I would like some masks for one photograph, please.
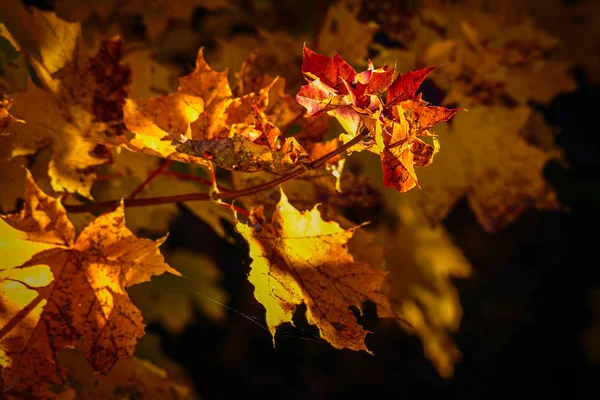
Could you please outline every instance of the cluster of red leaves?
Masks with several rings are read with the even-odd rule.
[[[318,54],[305,47],[302,70],[310,83],[302,87],[295,99],[307,109],[307,116],[317,116],[326,112],[338,119],[348,134],[341,137],[346,142],[366,130],[373,140],[369,143],[350,149],[355,151],[366,149],[380,155],[384,174],[384,183],[386,187],[392,186],[399,191],[404,192],[418,185],[413,166],[425,166],[430,164],[439,147],[434,135],[429,129],[438,123],[449,120],[459,109],[451,109],[429,105],[415,92],[435,66],[400,74],[394,79],[395,69],[387,66],[375,69],[370,61],[367,70],[359,73],[337,54],[331,58]],[[425,142],[420,137],[432,137],[432,145]]]

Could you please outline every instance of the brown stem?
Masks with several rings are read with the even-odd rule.
[[[141,183],[129,197],[130,199],[134,199],[150,182],[150,181],[164,170],[167,166],[171,164],[172,160],[167,160],[164,162],[146,178],[146,180]]]
[[[307,165],[299,167],[286,174],[268,182],[244,189],[225,192],[213,193],[212,200],[230,199],[234,199],[260,192],[267,189],[271,188],[297,177],[309,170],[320,168],[330,159],[340,154],[349,148],[360,142],[363,138],[365,134],[361,133],[345,144]],[[187,194],[148,198],[137,199],[129,198],[124,200],[125,207],[133,207],[155,205],[169,203],[193,201],[203,201],[210,200],[211,196],[206,193],[191,193]],[[75,213],[101,211],[108,208],[117,206],[120,200],[116,200],[78,205],[65,205],[65,209],[70,213]]]

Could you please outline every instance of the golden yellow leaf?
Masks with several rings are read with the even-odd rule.
[[[498,231],[513,221],[529,208],[535,208],[541,210],[556,210],[560,208],[555,192],[544,179],[542,173],[545,164],[550,160],[557,157],[558,152],[542,150],[527,143],[523,137],[522,131],[527,125],[531,112],[526,106],[512,109],[496,106],[472,108],[469,112],[457,115],[451,126],[440,126],[440,143],[448,150],[439,153],[435,163],[419,171],[422,190],[406,194],[420,206],[424,214],[432,223],[436,223],[446,216],[456,202],[465,195],[479,222],[488,232]]]
[[[6,395],[26,395],[45,382],[63,383],[65,376],[56,359],[58,352],[79,342],[83,353],[97,372],[108,372],[119,359],[132,356],[135,343],[144,333],[144,325],[140,312],[130,301],[124,288],[149,280],[151,276],[168,272],[179,274],[165,263],[157,247],[165,240],[154,241],[135,237],[125,226],[123,206],[102,215],[88,225],[78,237],[60,201],[43,194],[28,175],[26,194],[26,207],[18,214],[2,216],[0,223],[1,236],[0,243],[2,296],[0,306],[1,314],[0,357],[2,393]]]
[[[387,298],[381,289],[386,273],[365,263],[355,262],[347,247],[348,242],[354,233],[354,229],[344,230],[335,222],[322,221],[318,208],[302,213],[291,206],[283,192],[269,224],[265,219],[261,208],[252,211],[250,226],[237,222],[236,228],[249,243],[252,262],[249,280],[255,287],[255,297],[266,309],[266,320],[273,337],[278,326],[291,320],[296,307],[303,303],[307,305],[307,320],[318,327],[322,338],[337,348],[368,351],[364,342],[367,332],[357,322],[350,307],[361,310],[363,302],[372,300],[377,306],[381,317],[393,317]]]
[[[204,59],[202,48],[197,54],[196,69],[190,74],[179,79],[180,84],[177,92],[164,96],[154,97],[147,100],[127,100],[124,110],[124,116],[126,127],[137,135],[127,145],[134,150],[142,150],[146,149],[162,157],[201,164],[207,164],[203,159],[178,153],[171,143],[173,139],[183,136],[190,138],[203,139],[210,139],[227,137],[230,133],[228,127],[224,127],[221,120],[232,93],[227,80],[227,72],[217,72],[211,69]]]

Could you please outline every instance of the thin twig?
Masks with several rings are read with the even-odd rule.
[[[211,181],[194,175],[173,171],[161,171],[160,174],[162,176],[171,176],[179,178],[183,180],[189,180],[202,183],[208,186],[209,186],[213,185]],[[229,190],[220,186],[216,187],[221,191],[229,191]]]
[[[129,199],[133,199],[149,184],[151,180],[164,170],[165,168],[171,164],[172,160],[167,160],[164,162],[145,179],[135,190],[129,197]]]
[[[316,169],[322,166],[330,159],[340,154],[349,148],[359,143],[363,138],[365,134],[361,133],[345,144],[307,165],[298,167],[290,172],[271,181],[258,185],[244,189],[217,193],[212,196],[212,200],[234,199],[260,192],[264,190],[269,189],[301,175],[310,170]],[[188,193],[190,194],[175,195],[149,198],[135,199],[129,198],[124,200],[125,207],[134,207],[145,206],[169,203],[193,201],[204,201],[211,200],[211,196],[207,193]],[[100,211],[107,208],[114,207],[119,203],[120,199],[116,200],[78,205],[64,205],[68,213],[75,213]]]

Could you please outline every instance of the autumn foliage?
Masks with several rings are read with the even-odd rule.
[[[216,303],[228,301],[218,284],[218,269],[203,258],[204,267],[176,266],[177,255],[160,254],[172,220],[179,213],[178,202],[229,242],[237,234],[247,243],[252,261],[248,276],[274,342],[278,326],[292,322],[302,304],[308,322],[319,330],[319,338],[336,348],[370,352],[364,340],[369,332],[357,320],[367,302],[375,305],[378,315],[421,337],[425,353],[443,377],[450,377],[461,354],[449,335],[458,328],[461,310],[457,292],[448,278],[469,276],[471,266],[438,223],[465,196],[482,226],[491,233],[504,227],[530,207],[555,210],[561,207],[552,188],[540,176],[546,162],[561,155],[552,147],[535,146],[519,132],[534,117],[528,99],[547,100],[554,89],[528,91],[510,79],[516,73],[529,74],[529,61],[540,62],[553,42],[541,35],[521,47],[518,36],[533,29],[525,23],[505,43],[487,40],[495,34],[465,23],[457,28],[452,17],[441,18],[434,5],[423,8],[406,30],[390,31],[409,50],[381,50],[368,60],[364,38],[337,38],[332,26],[344,18],[362,35],[373,38],[373,26],[358,20],[358,1],[343,1],[327,10],[315,46],[281,35],[290,50],[269,54],[244,52],[238,69],[217,69],[205,59],[206,48],[197,49],[194,66],[173,85],[166,82],[177,74],[119,36],[101,32],[86,39],[79,20],[104,10],[81,7],[83,17],[74,18],[58,1],[56,13],[23,6],[17,1],[0,21],[0,38],[12,52],[9,66],[24,65],[25,76],[6,75],[1,63],[0,131],[2,181],[0,236],[0,398],[66,398],[67,393],[101,399],[101,392],[72,384],[82,378],[59,355],[72,348],[82,357],[77,362],[102,377],[122,368],[131,372],[133,380],[167,379],[164,371],[132,356],[149,318],[161,320],[175,333],[188,323],[191,315],[170,318],[170,307],[136,304],[135,286],[165,272],[177,280],[197,278]],[[119,13],[141,14],[150,39],[168,26],[159,9],[151,12],[133,0]],[[384,196],[392,222],[371,225],[345,212],[353,207],[372,208]],[[541,71],[561,77],[559,91],[573,87],[562,63],[554,60]],[[449,94],[441,106],[426,101],[422,89],[428,82]],[[157,288],[190,315],[188,300],[181,300],[181,289]],[[223,308],[198,297],[197,304],[214,319],[225,318]],[[425,43],[413,32],[440,34],[436,24],[446,24],[446,33],[461,33]],[[275,47],[276,35],[263,29],[264,48]],[[171,382],[171,391],[189,399],[186,386]],[[296,76],[292,78],[271,74],[273,66]],[[175,8],[169,19],[183,18],[189,12]],[[196,266],[198,255],[180,262]],[[502,103],[510,95],[514,100],[509,108]],[[444,2],[450,16],[458,10]],[[294,56],[303,61],[291,70]],[[215,1],[214,10],[229,6]]]

